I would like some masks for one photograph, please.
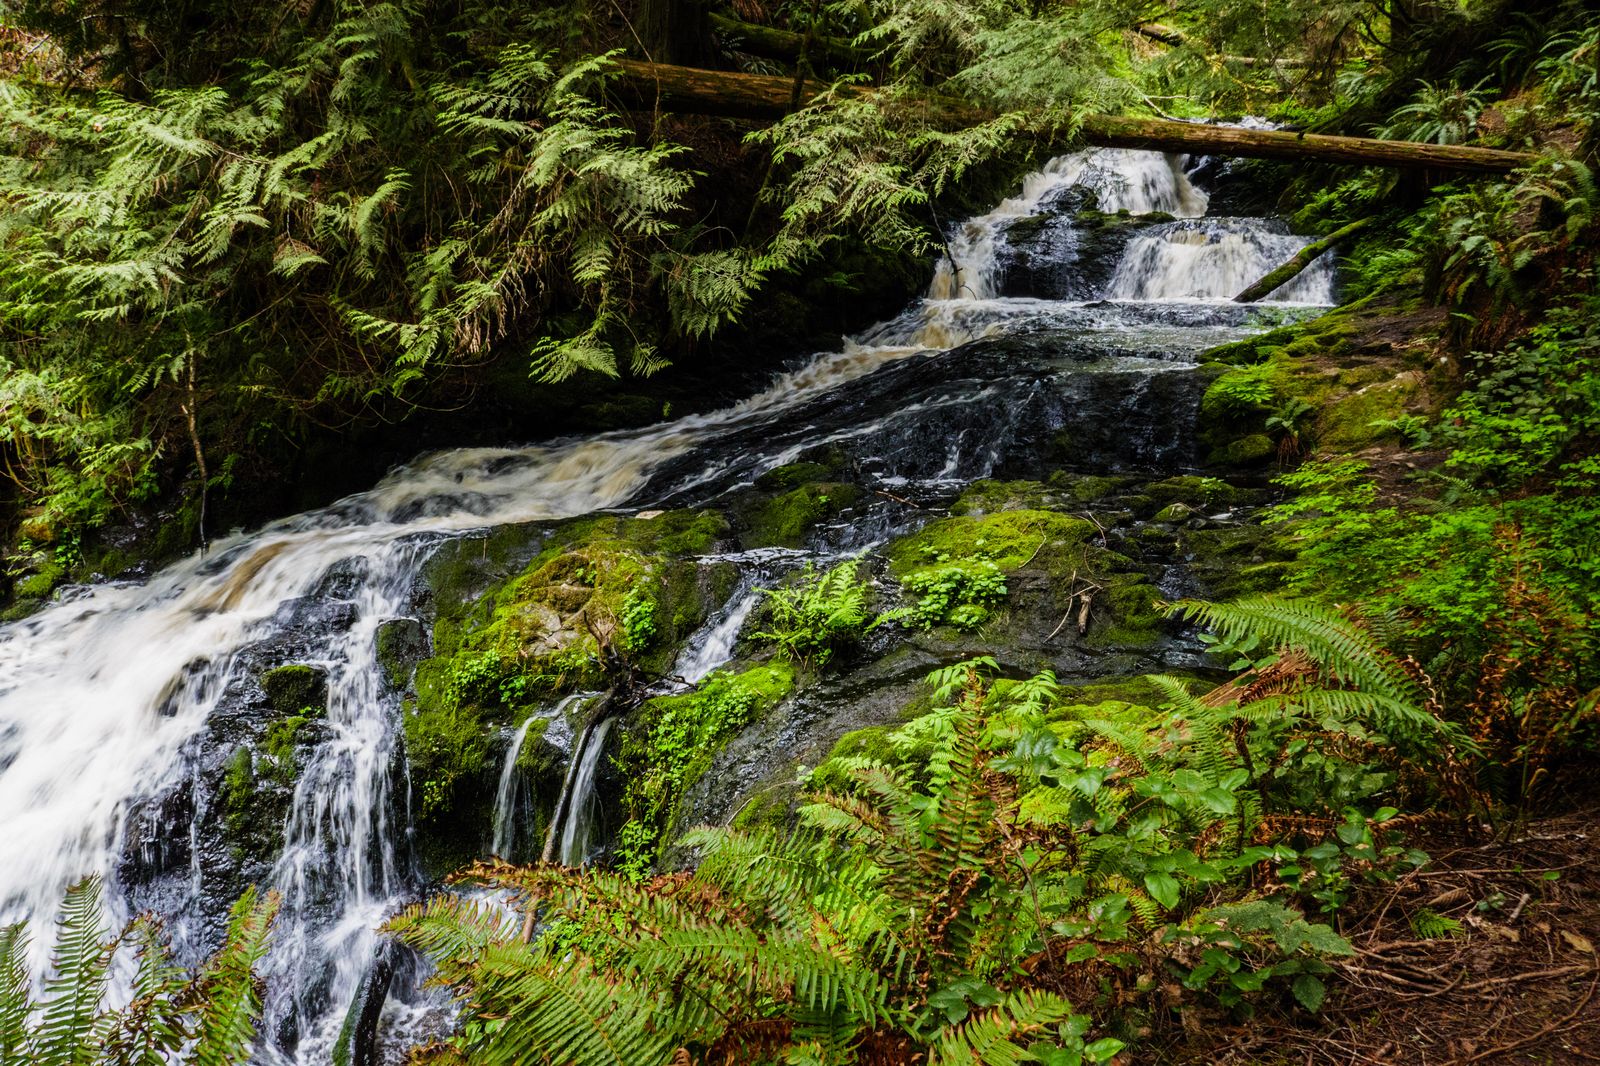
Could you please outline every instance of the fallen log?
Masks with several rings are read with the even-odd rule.
[[[844,39],[821,35],[807,35],[802,33],[744,22],[721,14],[712,13],[706,16],[711,27],[724,35],[739,38],[743,44],[743,50],[752,54],[782,59],[794,60],[804,52],[814,55],[822,54],[848,65],[865,65],[872,56],[871,50],[859,47]]]
[[[1535,154],[1492,149],[1269,130],[1254,130],[1162,119],[1093,115],[1082,116],[1075,141],[1090,146],[1368,166],[1413,167],[1473,173],[1504,173],[1533,163]],[[622,59],[615,61],[621,73],[620,90],[635,103],[678,112],[767,120],[778,119],[790,111],[796,83],[792,78],[682,67]],[[990,116],[979,108],[947,97],[930,97],[926,106],[944,123],[954,126],[977,124]],[[842,94],[872,93],[873,86],[834,85],[812,80],[801,85],[802,100],[831,89]]]
[[[1376,220],[1370,216],[1346,225],[1325,237],[1306,245],[1288,261],[1270,272],[1234,297],[1234,302],[1249,303],[1261,300],[1296,277],[1321,255],[1341,241],[1366,228]]]

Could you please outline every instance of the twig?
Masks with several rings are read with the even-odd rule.
[[[907,498],[894,494],[882,489],[874,489],[873,493],[894,502],[920,510],[926,510],[927,508]]]
[[[1575,1008],[1565,1016],[1535,1033],[1506,1044],[1489,1049],[1467,1058],[1459,1060],[1457,1066],[1464,1066],[1468,1064],[1503,1055],[1508,1052],[1539,1040],[1563,1028],[1582,1013],[1593,997],[1600,984],[1600,966],[1597,966],[1596,976]],[[1595,960],[1600,964],[1600,955]]]

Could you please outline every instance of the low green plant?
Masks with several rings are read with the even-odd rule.
[[[659,858],[662,840],[677,821],[681,798],[710,765],[716,753],[726,741],[789,692],[793,675],[783,666],[765,666],[738,673],[715,671],[688,694],[650,699],[623,735],[618,762],[627,780],[623,801],[628,817],[617,842],[616,861],[620,869],[637,878],[643,876]]]
[[[1279,369],[1270,360],[1262,363],[1232,367],[1210,384],[1202,398],[1201,407],[1204,413],[1213,417],[1230,418],[1246,417],[1268,410],[1280,396]]]
[[[917,598],[913,603],[884,613],[873,624],[897,620],[925,630],[944,623],[961,630],[974,630],[988,620],[991,607],[1005,601],[1008,590],[1004,574],[994,562],[986,559],[966,559],[945,562],[909,573],[901,582],[903,588]]]
[[[754,639],[771,644],[781,658],[793,663],[821,667],[826,666],[838,652],[859,640],[868,626],[870,585],[858,577],[859,561],[850,559],[819,574],[809,563],[795,582],[779,589],[763,590],[768,599],[764,627],[753,635]]]
[[[624,599],[622,615],[623,637],[622,643],[625,650],[631,653],[647,650],[659,635],[657,616],[659,608],[655,599],[647,589],[635,586]]]

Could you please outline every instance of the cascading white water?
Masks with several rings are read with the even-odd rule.
[[[567,715],[576,708],[580,708],[602,695],[596,692],[578,692],[563,698],[552,707],[530,714],[513,734],[505,756],[498,782],[492,817],[492,854],[509,861],[517,858],[520,806],[526,802],[519,798],[517,764],[531,728],[535,723],[542,723],[544,739],[549,740],[559,731],[566,731]]]
[[[692,685],[702,680],[714,670],[730,661],[741,629],[752,611],[761,599],[761,592],[745,583],[741,585],[722,612],[711,620],[707,627],[689,639],[673,669],[673,674]]]
[[[1060,156],[1026,178],[1020,195],[1003,201],[992,211],[963,223],[949,239],[949,257],[940,261],[929,292],[933,300],[990,300],[995,297],[994,282],[997,243],[1011,222],[1037,214],[1047,202],[1070,188],[1085,188],[1096,194],[1099,210],[1109,213],[1124,211],[1134,214],[1161,212],[1182,218],[1204,215],[1208,197],[1190,183],[1181,168],[1181,158],[1159,153],[1109,149]]]
[[[92,873],[107,878],[115,917],[128,911],[117,880],[131,810],[137,802],[202,785],[191,751],[229,687],[250,684],[246,648],[283,630],[285,611],[312,594],[330,569],[359,565],[363,572],[345,625],[320,632],[312,660],[329,674],[328,737],[307,754],[270,881],[286,898],[268,967],[270,1032],[292,1020],[298,1063],[324,1063],[373,951],[375,925],[416,887],[403,855],[408,799],[399,783],[399,706],[382,682],[373,639],[382,621],[407,614],[417,571],[433,544],[487,526],[575,516],[625,504],[663,466],[728,434],[756,426],[895,360],[944,349],[1056,313],[1048,301],[994,298],[997,247],[1005,228],[1074,183],[1095,189],[1101,210],[1201,215],[1207,204],[1172,157],[1111,150],[1063,156],[1026,181],[1022,193],[957,231],[925,301],[737,405],[653,427],[527,447],[461,449],[424,457],[363,494],[217,542],[209,555],[174,564],[143,584],[111,584],[72,592],[30,619],[0,628],[0,923],[33,918],[34,963],[41,964],[51,941],[47,923],[68,883]],[[1172,299],[1199,291],[1188,279],[1200,269],[1181,239],[1157,249],[1130,248],[1126,299]],[[593,787],[609,722],[600,724],[576,758],[560,855],[574,864],[587,857]],[[686,678],[721,665],[750,606],[740,600],[683,667]],[[678,492],[708,483],[720,471],[710,462],[674,483]],[[200,819],[220,817],[204,796],[195,796],[194,822],[181,830],[196,838]],[[791,460],[796,444],[751,459],[757,471]],[[1325,292],[1308,281],[1298,298],[1320,300]],[[1284,242],[1260,253],[1268,259],[1300,246]],[[197,868],[189,892],[203,891]]]
[[[530,727],[538,719],[531,714],[514,733],[507,750],[498,783],[492,821],[493,830],[492,855],[509,859],[513,855],[516,839],[516,794],[517,764]]]
[[[568,793],[557,809],[564,811],[558,856],[561,863],[570,866],[582,866],[588,859],[595,804],[594,786],[608,735],[616,719],[608,718],[595,724],[589,731],[581,752],[575,754],[576,770],[568,785]]]
[[[1285,228],[1262,219],[1201,219],[1153,225],[1131,242],[1109,284],[1107,294],[1111,299],[1145,301],[1180,299],[1229,300],[1276,267],[1290,260],[1309,240],[1289,234]],[[1330,256],[1312,264],[1298,276],[1269,296],[1275,302],[1321,304],[1332,303],[1334,282]]]

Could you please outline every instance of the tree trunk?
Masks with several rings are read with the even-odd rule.
[[[705,17],[700,0],[640,0],[634,28],[648,59],[658,64],[689,64],[703,60],[707,35]]]
[[[1444,171],[1503,173],[1532,163],[1538,157],[1530,153],[1355,137],[1235,128],[1169,120],[1088,114],[1082,120],[1076,141],[1092,146],[1385,167],[1428,167]],[[788,78],[618,60],[623,92],[636,102],[684,112],[756,119],[777,119],[790,111],[795,81]],[[929,110],[949,125],[972,125],[989,116],[960,100],[935,97],[928,101]],[[806,81],[801,97],[808,98],[831,88],[825,82]],[[872,88],[841,85],[835,88],[840,93],[871,92]]]
[[[1261,300],[1293,279],[1326,251],[1341,241],[1369,226],[1376,221],[1375,217],[1368,217],[1349,224],[1322,238],[1307,245],[1287,262],[1273,270],[1234,297],[1234,302],[1249,303]]]

